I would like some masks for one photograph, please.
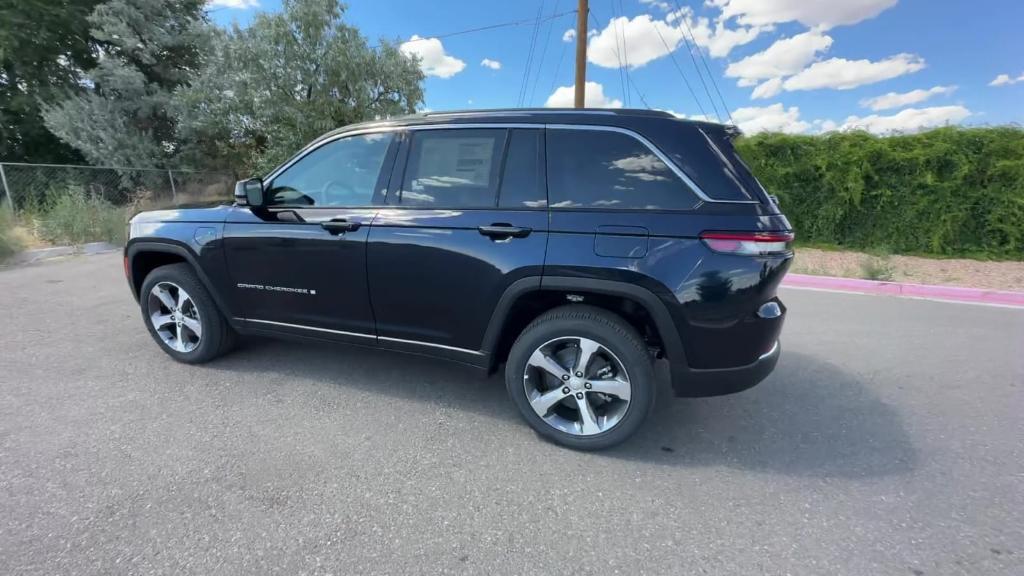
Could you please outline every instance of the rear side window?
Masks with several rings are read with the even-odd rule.
[[[712,126],[689,126],[679,122],[679,126],[673,130],[670,137],[664,139],[663,149],[703,192],[713,199],[725,201],[763,202],[765,193],[733,147],[729,134],[721,128]]]
[[[547,206],[547,194],[545,189],[543,168],[544,164],[543,131],[538,129],[513,129],[510,134],[508,150],[502,177],[499,198],[499,206],[507,208],[541,208]]]
[[[674,210],[690,210],[698,203],[698,199],[672,170],[647,146],[629,134],[613,131],[573,129],[548,129],[547,134],[547,170],[550,205],[554,208],[651,209]]]
[[[500,129],[446,129],[413,131],[406,170],[400,194],[399,204],[409,206],[442,207],[493,207],[496,201],[497,185],[506,130]]]

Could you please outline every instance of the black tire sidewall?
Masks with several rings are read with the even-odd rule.
[[[157,268],[148,275],[144,281],[140,293],[140,306],[143,320],[151,336],[165,353],[180,362],[191,364],[205,362],[220,354],[224,330],[224,321],[210,295],[187,264],[174,264]],[[199,318],[203,333],[198,346],[190,352],[179,352],[167,346],[157,332],[149,317],[148,302],[150,292],[154,286],[161,282],[169,282],[180,286],[188,293],[198,310]]]
[[[506,364],[505,377],[507,390],[512,400],[531,427],[542,436],[564,446],[584,450],[599,450],[619,444],[634,434],[646,419],[653,404],[655,387],[653,366],[639,336],[628,324],[609,313],[603,313],[598,320],[554,315],[548,318],[541,318],[525,330],[514,343]],[[540,345],[560,337],[585,337],[596,341],[609,349],[622,363],[631,383],[630,405],[621,421],[611,430],[592,436],[576,436],[553,428],[534,412],[527,398],[523,377],[529,357]]]

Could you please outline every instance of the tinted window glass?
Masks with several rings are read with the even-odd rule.
[[[528,207],[532,208],[543,207],[547,205],[546,191],[544,186],[543,161],[543,134],[542,130],[514,129],[511,133],[508,150],[501,182],[501,188],[499,196],[499,206],[514,208]]]
[[[444,130],[413,131],[408,162],[399,200],[402,205],[441,207],[491,207],[495,205],[497,183],[502,149],[506,135],[506,129],[444,129]]]
[[[706,195],[716,200],[747,201],[760,199],[761,188],[737,154],[730,140],[730,136],[723,127],[678,121],[668,128],[658,141],[660,146]]]
[[[393,137],[389,132],[348,137],[330,142],[310,152],[280,174],[271,183],[268,191],[269,205],[276,206],[366,206],[371,204],[379,175]]]
[[[548,129],[547,134],[547,164],[548,185],[551,207],[576,207],[622,209],[691,209],[697,204],[697,198],[665,163],[645,145],[630,135],[610,131],[561,129]]]

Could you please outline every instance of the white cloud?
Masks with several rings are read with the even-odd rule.
[[[862,129],[878,134],[897,132],[912,132],[927,128],[935,127],[960,122],[972,114],[968,109],[962,106],[942,106],[925,108],[908,108],[890,116],[874,115],[863,117],[849,116],[839,129],[845,130]]]
[[[208,0],[206,4],[207,8],[212,8],[217,7],[221,8],[244,9],[259,7],[259,0]]]
[[[676,28],[661,20],[653,19],[650,15],[642,14],[632,19],[621,17],[613,18],[606,27],[590,40],[588,47],[588,60],[596,65],[608,68],[617,68],[621,65],[627,65],[631,68],[637,68],[665,55],[682,41],[682,35]],[[665,43],[658,36],[659,31]]]
[[[699,121],[712,122],[717,122],[716,120],[705,114],[694,114],[690,115],[683,113],[677,112],[671,109],[659,109],[681,119],[686,119]]]
[[[823,133],[833,131],[838,128],[838,124],[832,120],[824,119],[818,119],[813,121],[813,124],[819,133]]]
[[[562,41],[567,43],[574,41],[576,37],[576,30],[572,28],[565,30],[562,36]]]
[[[841,58],[833,58],[815,63],[785,80],[783,87],[786,91],[811,90],[826,88],[844,90],[893,78],[918,71],[925,67],[925,60],[919,56],[903,53],[879,61],[861,60],[849,60]]]
[[[500,61],[492,60],[488,58],[484,58],[480,63],[480,65],[491,69],[492,70],[497,70],[501,69],[502,65]]]
[[[672,6],[667,2],[659,0],[640,0],[640,3],[653,6],[665,12],[669,12],[672,10]]]
[[[746,133],[750,134],[767,131],[789,133],[793,134],[806,132],[810,127],[810,123],[800,120],[800,108],[793,106],[786,109],[780,102],[766,107],[742,107],[732,111],[732,116],[737,126]]]
[[[589,81],[585,83],[585,98],[584,103],[586,108],[621,108],[623,105],[622,101],[608,97],[604,93],[604,88],[600,83]],[[570,108],[574,106],[575,85],[558,87],[548,98],[545,103],[545,107],[551,107]]]
[[[866,99],[859,101],[862,107],[869,108],[875,111],[902,107],[922,102],[936,95],[949,94],[956,90],[957,86],[936,86],[929,89],[918,89],[903,93],[890,92],[880,96]]]
[[[424,38],[414,35],[410,40],[400,45],[400,51],[404,54],[417,56],[421,59],[420,66],[426,76],[434,76],[442,78],[448,78],[462,71],[466,66],[465,62],[445,53],[442,42],[436,38]]]
[[[809,27],[827,28],[842,25],[850,25],[873,17],[896,4],[898,0],[708,0],[708,4],[718,7],[722,10],[721,19],[725,20],[735,17],[739,23],[754,26],[777,24],[792,21],[797,21]]]
[[[638,68],[677,49],[683,43],[687,33],[685,25],[689,25],[695,44],[706,49],[712,57],[726,57],[734,47],[749,43],[769,28],[765,27],[737,28],[730,29],[722,22],[711,23],[707,18],[694,18],[691,10],[687,7],[679,11],[667,13],[664,20],[655,18],[648,14],[641,14],[631,19],[624,16],[610,19],[606,27],[592,37],[588,46],[588,60],[596,65],[608,68],[617,68],[627,64],[631,68]]]
[[[812,30],[776,41],[765,50],[732,63],[726,69],[726,76],[739,78],[745,81],[769,79],[795,74],[813,61],[819,52],[827,51],[833,43],[832,38],[817,31]]]
[[[1000,86],[1016,84],[1016,83],[1024,81],[1024,73],[1015,78],[1011,78],[1008,74],[1004,74],[1000,74],[987,85],[992,86]]]
[[[782,78],[773,78],[762,83],[755,87],[751,94],[751,99],[761,99],[774,97],[782,91],[783,83]]]

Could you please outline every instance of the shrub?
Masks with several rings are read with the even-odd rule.
[[[1013,127],[967,128],[946,127],[917,134],[881,137],[862,132],[833,133],[815,136],[776,134],[763,134],[739,139],[735,145],[769,193],[777,195],[801,242],[822,243],[867,250],[885,246],[895,252],[1024,260],[1024,130]]]
[[[126,211],[97,196],[86,194],[81,188],[71,187],[64,194],[54,199],[45,212],[37,216],[39,236],[45,240],[57,244],[80,244],[88,242],[105,241],[117,244],[123,244],[125,240],[126,224]]]
[[[23,247],[21,241],[15,233],[16,222],[12,212],[6,205],[0,204],[0,263]]]
[[[861,263],[861,277],[869,280],[886,281],[891,281],[894,279],[895,271],[890,259],[887,257],[882,257],[865,255]]]

